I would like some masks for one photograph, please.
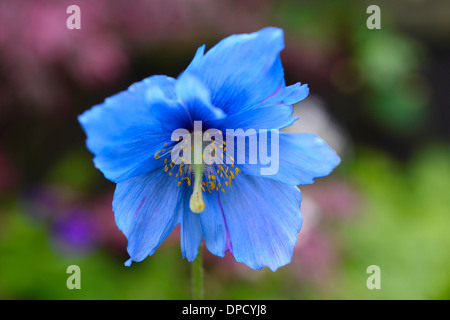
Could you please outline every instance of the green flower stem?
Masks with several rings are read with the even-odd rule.
[[[199,251],[199,252],[196,258],[191,264],[191,299],[194,300],[202,300],[204,299],[203,276],[203,263],[202,246],[201,244]]]

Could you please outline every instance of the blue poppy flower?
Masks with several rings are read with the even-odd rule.
[[[269,27],[254,33],[235,35],[225,38],[205,53],[205,45],[199,48],[187,69],[176,79],[161,75],[152,76],[132,85],[125,91],[113,96],[79,116],[79,120],[87,136],[87,147],[94,155],[94,165],[110,180],[117,183],[113,203],[113,209],[117,225],[127,238],[130,258],[125,264],[129,266],[132,261],[141,261],[153,253],[176,226],[180,224],[181,254],[190,262],[195,260],[202,240],[212,254],[223,257],[227,251],[238,261],[258,270],[265,266],[273,270],[290,262],[294,245],[302,225],[302,216],[300,211],[301,195],[297,185],[314,183],[313,178],[327,176],[341,160],[317,135],[279,133],[277,146],[279,169],[271,175],[261,175],[262,163],[251,164],[246,161],[218,164],[174,164],[170,152],[182,142],[172,138],[172,133],[179,127],[193,134],[195,121],[201,121],[203,132],[212,127],[222,134],[228,129],[255,130],[255,140],[261,141],[260,129],[279,129],[290,125],[297,119],[292,116],[292,105],[304,99],[310,93],[307,85],[297,84],[286,86],[279,53],[284,47],[283,30]],[[248,159],[250,155],[247,147],[244,154],[233,153],[237,158]],[[227,139],[224,135],[224,144],[219,146],[225,155]],[[199,155],[197,146],[193,156]]]

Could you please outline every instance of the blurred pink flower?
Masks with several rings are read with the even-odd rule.
[[[334,227],[329,227],[356,217],[357,209],[360,203],[360,196],[354,187],[348,182],[342,179],[336,178],[325,181],[317,181],[314,185],[302,186],[302,211],[304,219],[304,231],[298,238],[298,245],[294,250],[293,264],[289,267],[293,275],[303,282],[307,282],[320,288],[326,288],[332,284],[335,277],[339,274],[339,270],[341,266],[340,256],[339,252],[345,250],[339,240],[339,236]]]
[[[101,226],[98,230],[99,234],[98,233],[99,241],[104,247],[116,254],[120,254],[124,252],[127,244],[126,238],[120,231],[119,233],[115,221],[114,214],[112,210],[112,198],[113,192],[108,192],[93,199],[90,207],[92,215],[96,225]]]
[[[326,233],[325,231],[315,228],[299,236],[298,241],[299,245],[295,247],[293,262],[290,268],[291,272],[302,282],[308,283],[312,285],[317,285],[321,287],[328,285],[330,281],[336,276],[340,261],[337,253],[339,249],[336,240],[332,235]]]
[[[342,179],[333,178],[326,181],[321,181],[315,185],[308,186],[307,194],[318,207],[321,215],[326,219],[350,219],[355,217],[357,211],[356,210],[361,201],[361,195],[357,192],[356,187],[354,187],[348,182]]]
[[[0,150],[0,194],[9,192],[8,191],[17,185],[19,181],[19,173],[7,154],[1,147]]]
[[[81,0],[76,2],[81,11],[81,30],[70,30],[65,26],[69,14],[65,12],[68,6],[74,4],[71,0],[54,1],[50,0],[3,0],[0,4],[0,59],[6,81],[11,85],[13,92],[21,92],[20,100],[33,104],[45,111],[70,106],[70,99],[64,99],[69,93],[66,75],[74,82],[86,88],[95,88],[114,83],[128,71],[133,54],[163,44],[167,44],[174,41],[178,43],[194,38],[229,33],[230,20],[235,22],[231,26],[247,31],[261,26],[265,15],[253,13],[267,12],[268,3],[262,4],[249,0],[237,2],[233,1],[214,2],[202,0],[156,0],[152,1],[136,0],[132,2],[100,0],[95,1]],[[254,18],[248,19],[250,13]]]

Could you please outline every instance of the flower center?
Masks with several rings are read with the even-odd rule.
[[[221,191],[225,193],[225,187],[230,187],[232,181],[241,171],[233,163],[235,158],[226,155],[226,142],[219,139],[212,139],[208,142],[204,144],[204,136],[207,140],[211,136],[201,131],[195,131],[190,135],[190,139],[176,140],[178,143],[169,150],[164,149],[169,144],[165,143],[163,148],[154,154],[155,159],[163,159],[164,163],[164,170],[170,176],[179,179],[177,186],[180,186],[185,181],[190,188],[193,183],[193,191],[190,198],[190,210],[195,213],[200,213],[205,210],[206,206],[203,197],[203,192],[213,193]],[[182,153],[178,154],[181,149]]]

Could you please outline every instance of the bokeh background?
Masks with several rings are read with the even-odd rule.
[[[301,119],[286,131],[317,133],[335,149],[343,162],[329,177],[316,180],[314,185],[302,186],[304,225],[299,235],[292,262],[274,273],[266,269],[254,271],[226,256],[218,258],[204,252],[206,299],[450,299],[450,109],[448,96],[450,68],[450,2],[445,0],[425,1],[333,1],[183,0],[85,1],[1,0],[0,5],[0,299],[189,299],[189,263],[181,258],[178,230],[174,231],[153,256],[128,268],[122,265],[127,258],[125,238],[115,225],[111,205],[114,187],[93,165],[84,143],[85,138],[76,116],[111,95],[125,89],[132,83],[156,73],[177,77],[191,61],[197,47],[205,43],[208,49],[229,34],[252,32],[269,25],[284,28],[286,48],[282,53],[287,83],[309,83],[311,96],[295,106],[294,112]],[[368,30],[366,7],[375,3],[381,7],[381,30]],[[81,290],[68,290],[66,268],[73,263],[81,267]],[[81,7],[81,30],[68,30],[66,9],[71,3]],[[368,290],[366,268],[377,264],[381,270],[381,290]]]

